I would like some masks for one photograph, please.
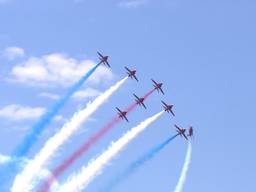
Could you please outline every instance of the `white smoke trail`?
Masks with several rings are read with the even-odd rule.
[[[125,77],[125,78],[121,80],[102,94],[96,98],[93,102],[89,104],[83,109],[74,114],[71,120],[65,124],[59,132],[58,132],[46,142],[44,146],[41,150],[29,164],[25,167],[21,173],[17,175],[12,186],[11,191],[14,192],[28,192],[32,190],[35,186],[33,181],[38,173],[38,172],[47,162],[65,141],[79,128],[81,124],[85,122],[110,96],[121,87],[128,78],[129,77]]]
[[[192,147],[190,142],[189,141],[187,153],[184,164],[182,170],[179,180],[174,191],[175,192],[182,192],[183,187],[185,183],[187,174],[191,159],[192,151]]]
[[[41,180],[46,178],[50,176],[51,174],[51,172],[50,171],[46,169],[41,169],[43,170],[39,170],[37,180],[36,178],[35,183],[39,183],[40,181]],[[0,154],[0,166],[12,160],[12,158],[8,156],[3,156],[5,155]],[[19,164],[19,167],[23,167],[27,165],[27,164],[31,161],[27,159],[24,159],[20,160],[18,164]],[[52,191],[56,191],[58,189],[59,185],[59,183],[55,180],[52,187],[51,186]]]
[[[159,118],[164,112],[163,111],[159,113],[158,113],[142,122],[137,126],[128,131],[127,133],[115,142],[111,144],[107,150],[101,154],[101,155],[86,166],[82,167],[79,173],[70,177],[59,189],[58,192],[76,191],[77,192],[82,190],[86,188],[91,181],[98,175],[100,174],[103,169],[112,158],[114,157],[135,138],[151,124]]]

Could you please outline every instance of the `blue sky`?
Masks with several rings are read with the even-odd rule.
[[[117,139],[125,131],[149,116],[161,110],[160,101],[162,99],[175,105],[176,119],[165,115],[132,143],[111,164],[89,187],[87,191],[94,192],[104,185],[117,173],[150,148],[174,134],[174,122],[185,127],[193,124],[196,136],[192,144],[193,150],[192,161],[184,191],[210,192],[221,191],[255,191],[254,179],[256,175],[254,150],[256,133],[253,120],[256,106],[254,86],[256,78],[256,41],[255,12],[256,2],[251,0],[224,0],[208,1],[196,0],[192,1],[184,0],[136,0],[132,1],[120,0],[46,0],[42,1],[22,0],[0,0],[0,93],[0,153],[7,156],[37,119],[80,76],[82,71],[97,62],[96,50],[110,55],[111,72],[103,68],[91,79],[85,85],[77,97],[70,100],[43,135],[41,140],[33,149],[28,158],[33,157],[43,143],[71,117],[73,113],[125,75],[123,67],[126,66],[137,69],[140,82],[129,81],[92,117],[91,121],[83,125],[76,135],[63,147],[49,167],[50,170],[85,139],[105,124],[115,113],[114,107],[118,106],[122,108],[133,102],[132,93],[142,95],[151,88],[150,77],[165,83],[165,96],[154,94],[146,103],[149,109],[147,111],[139,108],[129,115],[130,124],[123,122],[116,127],[60,179],[62,181],[71,173],[104,150],[111,141]],[[117,187],[115,191],[135,191],[162,192],[173,191],[181,170],[187,147],[185,140],[176,139],[154,159]]]

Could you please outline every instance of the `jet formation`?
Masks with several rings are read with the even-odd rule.
[[[186,129],[183,128],[175,124],[174,126],[176,129],[177,135],[179,135],[184,138],[184,139],[189,140],[189,138],[193,138],[194,134],[193,128],[191,125],[188,130],[188,134],[186,134]],[[97,52],[99,57],[100,63],[98,64],[102,64],[110,68],[111,67],[108,61],[109,57],[110,56],[105,56],[99,52]],[[165,111],[172,114],[172,116],[175,116],[175,113],[173,111],[173,109],[174,105],[165,103],[164,101],[161,101],[163,105],[164,111]],[[132,79],[134,79],[138,82],[139,81],[136,75],[137,71],[136,70],[132,70],[127,67],[125,67],[127,75]],[[163,83],[159,83],[153,79],[150,79],[152,80],[154,89],[160,92],[164,95],[165,94],[162,87],[163,85]],[[139,97],[135,94],[132,95],[135,97],[135,101],[137,105],[144,107],[146,109],[147,109],[146,105],[144,103],[145,98],[141,97],[142,98]],[[128,118],[127,117],[127,111],[123,111],[117,107],[116,108],[119,119],[120,118],[129,122]]]

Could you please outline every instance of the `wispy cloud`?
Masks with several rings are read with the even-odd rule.
[[[147,1],[148,0],[123,0],[119,2],[119,6],[121,7],[128,8],[136,8],[140,6],[145,4]]]
[[[2,108],[0,108],[0,118],[3,118],[12,121],[30,120],[35,119],[39,117],[45,112],[45,108],[39,107],[31,107],[14,104],[10,104],[12,105],[8,105]]]
[[[29,85],[44,86],[68,86],[72,84],[82,77],[82,76],[94,66],[95,66],[95,62],[91,60],[78,60],[74,58],[66,56],[65,54],[55,53],[53,54],[45,55],[41,57],[31,57],[26,61],[12,68],[10,76],[11,76],[11,80]],[[106,67],[100,66],[92,77],[88,79],[88,83],[96,84],[107,81],[111,80],[113,76],[112,72],[108,69]]]
[[[39,97],[43,97],[51,99],[56,100],[60,98],[60,96],[56,94],[47,92],[43,92],[39,94]]]
[[[73,97],[75,99],[80,100],[94,97],[98,96],[102,93],[100,91],[92,88],[87,88],[87,89],[76,92]]]
[[[21,58],[25,56],[25,52],[24,49],[23,49],[19,47],[13,46],[11,47],[7,47],[3,52],[3,54],[7,59],[12,60],[16,59],[17,58]],[[1,0],[0,1],[1,3]]]

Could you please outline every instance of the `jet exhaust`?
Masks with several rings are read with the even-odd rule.
[[[97,132],[93,135],[78,149],[70,156],[65,160],[52,172],[53,177],[49,177],[43,184],[41,188],[40,192],[47,192],[51,186],[53,181],[53,178],[57,178],[64,173],[64,171],[68,168],[82,155],[87,151],[99,140],[108,132],[118,123],[122,120],[121,119],[119,116],[116,116],[107,124]],[[134,110],[138,104],[136,103],[134,103],[128,107],[125,111],[127,112],[127,114]],[[144,95],[144,98],[147,99],[154,91],[154,89],[152,89]]]
[[[18,144],[11,156],[15,159],[20,159],[24,158],[32,147],[38,140],[40,136],[44,130],[50,123],[53,118],[60,110],[66,103],[71,97],[84,83],[96,70],[100,65],[100,63],[99,63],[91,69],[76,83],[70,88],[68,90],[64,96],[54,104],[54,106],[45,113],[39,120],[30,130],[20,144]],[[3,186],[6,181],[6,179],[10,179],[9,178],[8,174],[13,174],[13,173],[18,171],[17,164],[20,161],[11,161],[6,164],[4,169],[3,170],[3,174],[0,174],[0,186]]]
[[[25,167],[21,173],[17,175],[13,184],[12,188],[12,192],[27,192],[32,190],[35,186],[29,184],[36,178],[39,169],[40,170],[61,146],[65,142],[80,128],[81,124],[85,122],[99,107],[107,101],[110,96],[114,93],[124,84],[128,77],[125,77],[107,90],[102,94],[96,98],[93,102],[89,104],[83,109],[74,114],[71,120],[65,124],[59,132],[58,132],[46,142],[44,146],[31,162]]]
[[[113,190],[117,185],[126,179],[132,174],[136,171],[142,166],[153,158],[161,151],[173,140],[179,135],[177,134],[169,138],[163,142],[157,145],[153,148],[151,149],[145,154],[130,164],[126,169],[111,180],[107,185],[107,186],[102,189],[101,192],[109,192]]]
[[[58,192],[75,191],[81,191],[85,189],[95,177],[101,173],[102,171],[113,158],[117,155],[132,141],[150,125],[158,119],[159,119],[164,112],[165,111],[162,111],[145,120],[142,122],[137,126],[131,129],[119,139],[115,142],[110,145],[108,149],[104,152],[97,158],[86,166],[82,167],[80,171],[78,171],[78,174],[74,175],[65,183],[59,188]]]
[[[190,142],[189,141],[188,146],[187,152],[184,164],[182,170],[179,180],[174,191],[175,192],[182,192],[184,185],[186,180],[187,174],[191,160],[192,152],[192,146]]]

